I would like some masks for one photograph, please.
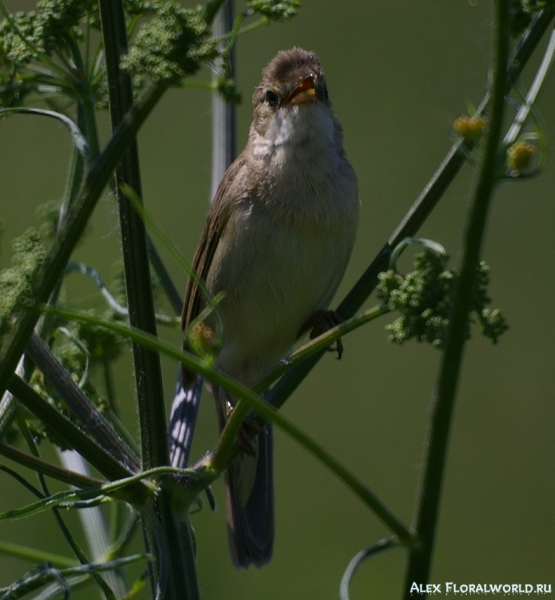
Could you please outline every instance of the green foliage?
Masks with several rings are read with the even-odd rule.
[[[33,304],[33,285],[36,275],[46,256],[46,252],[41,240],[41,236],[37,229],[31,227],[21,236],[14,240],[13,245],[14,254],[12,260],[12,267],[0,271],[0,346],[3,344],[12,327],[14,318]]]
[[[296,15],[297,11],[301,4],[300,0],[247,0],[247,6],[273,20],[280,21],[284,21],[288,20]]]
[[[168,80],[173,84],[177,84],[186,75],[194,74],[200,67],[202,62],[215,57],[216,47],[215,41],[209,38],[209,28],[203,17],[202,8],[192,9],[185,9],[178,2],[172,1],[163,4],[151,21],[141,27],[129,52],[122,62],[123,68],[136,77],[147,75],[155,81]]]
[[[380,282],[377,289],[379,298],[392,311],[397,311],[402,315],[386,327],[390,341],[400,344],[414,337],[419,341],[425,341],[437,347],[443,347],[453,304],[453,296],[458,277],[456,270],[446,268],[448,256],[427,250],[422,253],[416,254],[413,260],[414,271],[404,276],[393,270],[379,273]],[[491,301],[487,293],[487,287],[489,283],[489,267],[483,260],[479,265],[476,273],[471,310],[471,321],[480,326],[484,335],[496,344],[499,337],[508,327],[504,317],[498,309],[492,309],[488,307]],[[470,338],[470,323],[467,335]]]
[[[80,35],[77,26],[89,9],[91,4],[90,0],[38,0],[36,11],[24,12],[19,12],[13,15],[13,21],[4,20],[0,25],[0,62],[29,63],[36,55],[35,49],[50,56],[62,46],[70,35]]]
[[[80,74],[73,56],[76,42],[82,38],[81,26],[86,19],[91,26],[98,26],[98,14],[90,8],[97,5],[90,0],[39,0],[34,11],[16,13],[0,22],[0,107],[21,106],[30,94],[39,93],[50,95],[62,93],[69,97],[77,97]],[[40,66],[37,70],[37,62]]]

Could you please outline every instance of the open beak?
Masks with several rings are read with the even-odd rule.
[[[286,99],[283,104],[299,105],[306,103],[310,103],[318,101],[315,88],[315,80],[314,75],[310,73],[300,81]]]

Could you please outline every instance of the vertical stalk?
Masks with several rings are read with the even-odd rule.
[[[235,106],[227,101],[217,92],[213,92],[212,97],[212,165],[211,188],[211,199],[213,199],[225,172],[235,157],[236,139]],[[233,22],[233,0],[227,0],[222,8],[215,17],[213,27],[213,34],[216,38],[221,37],[232,30]],[[224,59],[230,61],[230,76],[234,78],[234,58],[235,52],[233,48],[227,58],[218,58],[216,63],[218,67]]]
[[[161,488],[156,498],[156,504],[149,505],[142,513],[147,546],[155,556],[156,563],[151,570],[152,594],[171,600],[198,600],[199,594],[190,528],[187,519],[179,516],[171,501],[171,491]],[[121,189],[121,184],[126,183],[141,198],[141,185],[137,141],[133,139],[116,170],[116,192],[118,196],[129,316],[131,325],[155,336],[157,332],[150,274],[147,238],[143,221]],[[133,342],[133,353],[140,423],[143,468],[148,469],[169,464],[165,412],[159,354]],[[119,65],[122,55],[127,52],[127,35],[122,0],[99,0],[108,78],[112,126],[115,131],[133,104],[133,93],[130,76],[120,71]]]
[[[506,87],[506,65],[509,47],[509,0],[494,0],[494,12],[491,107],[488,130],[479,162],[479,171],[474,183],[463,241],[460,276],[455,295],[451,323],[442,357],[439,375],[433,397],[433,412],[426,453],[425,469],[420,488],[419,498],[414,527],[418,542],[411,548],[405,583],[405,599],[411,598],[412,583],[427,584],[429,576],[438,517],[441,490],[447,453],[450,426],[458,384],[465,341],[473,286],[485,231],[487,216],[493,192],[499,176],[502,157],[500,146]]]
[[[141,198],[141,183],[137,142],[135,138],[129,145],[116,170],[116,192],[119,204],[123,254],[130,324],[153,335],[157,335],[145,229],[143,221],[120,190],[120,185],[125,182]],[[166,427],[161,369],[158,355],[133,342],[133,353],[140,422],[143,468],[149,469],[169,463],[165,431]],[[127,52],[127,36],[123,4],[119,1],[100,0],[99,4],[101,17],[108,79],[111,117],[113,131],[117,128],[133,103],[133,92],[130,76],[119,69],[120,58]]]

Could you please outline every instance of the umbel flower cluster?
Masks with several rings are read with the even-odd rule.
[[[406,275],[401,275],[393,269],[380,273],[377,291],[379,298],[390,310],[401,314],[393,323],[386,326],[390,341],[401,344],[412,338],[441,348],[444,343],[453,305],[453,298],[459,274],[453,269],[447,269],[448,255],[427,249],[423,252],[416,254],[413,259],[414,271]],[[508,326],[504,317],[500,311],[489,307],[491,300],[487,292],[489,281],[489,266],[483,261],[478,264],[474,285],[467,337],[471,335],[471,324],[477,325],[482,331],[483,335],[495,343]]]

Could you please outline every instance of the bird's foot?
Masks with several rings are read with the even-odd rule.
[[[317,310],[311,317],[302,329],[304,331],[311,330],[309,335],[310,339],[314,339],[334,327],[344,322],[344,318],[337,312],[332,310]],[[339,361],[342,357],[344,348],[341,338],[338,338],[335,343],[328,348],[328,351],[337,352],[337,358]]]

